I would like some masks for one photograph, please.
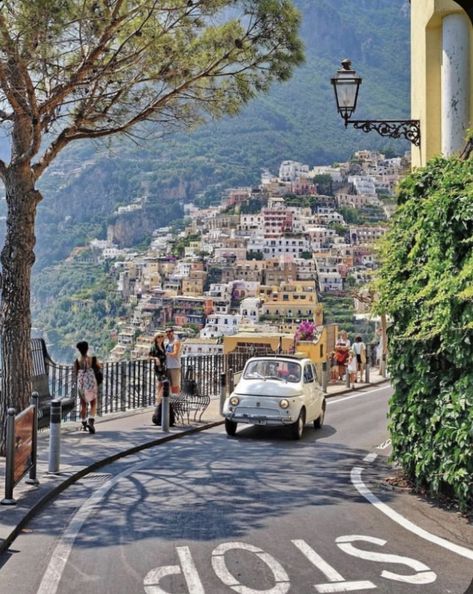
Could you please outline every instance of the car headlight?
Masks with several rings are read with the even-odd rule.
[[[234,396],[232,396],[229,401],[232,406],[236,406],[238,405],[240,401],[238,397]]]
[[[279,402],[279,406],[283,409],[287,409],[288,408],[290,403],[289,402],[287,399],[284,399]]]

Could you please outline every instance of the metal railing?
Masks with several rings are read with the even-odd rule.
[[[97,415],[103,415],[123,411],[148,407],[154,405],[157,386],[153,363],[147,359],[103,364],[103,383],[100,388],[100,395],[98,400]],[[191,368],[199,389],[199,393],[210,398],[219,398],[221,389],[220,384],[222,373],[241,371],[249,358],[254,355],[253,351],[232,353],[226,356],[222,354],[187,356],[183,356],[181,360],[181,367],[182,379],[186,376],[187,369]],[[77,397],[77,392],[72,365],[60,365],[53,362],[48,362],[47,367],[50,391],[54,398]],[[70,416],[73,421],[77,416],[77,407]]]

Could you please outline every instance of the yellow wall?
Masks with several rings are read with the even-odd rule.
[[[411,0],[411,106],[412,118],[421,120],[421,148],[412,145],[412,163],[414,167],[424,165],[430,158],[441,153],[441,72],[442,50],[442,19],[446,16],[453,13],[462,13],[466,15],[465,11],[453,0]],[[469,19],[470,28],[470,127],[473,124],[473,28]]]

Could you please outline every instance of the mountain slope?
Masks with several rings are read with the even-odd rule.
[[[193,200],[202,192],[209,198],[217,198],[222,188],[257,183],[262,168],[276,169],[283,159],[295,159],[312,165],[346,160],[353,151],[362,148],[387,149],[402,152],[408,148],[408,143],[383,139],[374,132],[368,135],[345,127],[337,113],[330,81],[342,58],[351,57],[354,67],[363,77],[357,118],[400,118],[409,116],[409,14],[406,0],[308,0],[294,0],[303,15],[302,33],[306,46],[306,62],[287,83],[275,86],[269,94],[258,98],[245,108],[239,116],[208,124],[192,133],[180,134],[158,141],[151,141],[142,147],[116,138],[108,150],[88,142],[68,148],[45,176],[41,184],[45,199],[38,212],[37,269],[64,258],[71,248],[98,234],[104,237],[115,207],[146,195],[147,199],[144,215],[129,223],[141,226],[143,238],[153,229],[183,215],[180,203]]]

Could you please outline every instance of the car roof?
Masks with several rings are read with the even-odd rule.
[[[249,361],[266,360],[270,359],[277,360],[282,360],[286,361],[287,360],[301,363],[305,361],[311,361],[307,356],[300,354],[269,354],[267,355],[261,355],[253,357],[246,362],[248,363]]]

